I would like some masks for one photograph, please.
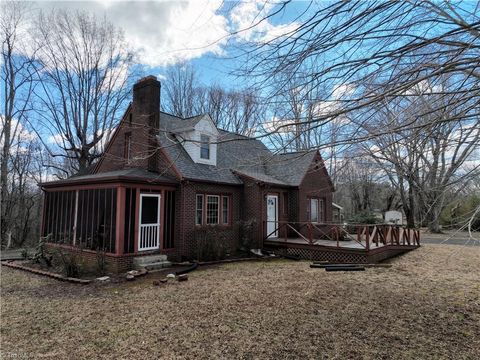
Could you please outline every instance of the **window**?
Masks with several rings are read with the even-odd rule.
[[[203,159],[210,159],[210,137],[205,135],[201,135],[200,142],[201,142],[200,149],[200,157]]]
[[[312,222],[321,222],[325,220],[324,199],[320,198],[310,198],[309,201],[309,220]]]
[[[200,194],[197,194],[196,197],[196,216],[195,221],[196,225],[202,225],[203,221],[203,210],[204,196]]]
[[[201,194],[196,194],[196,202],[195,225],[230,225],[230,195]]]
[[[311,222],[318,222],[319,220],[319,216],[318,218],[319,212],[319,203],[318,199],[314,198],[310,198],[312,199],[309,199],[309,203],[310,219]]]
[[[124,158],[128,160],[132,159],[131,158],[131,133],[127,133],[125,134],[124,153]]]
[[[221,197],[214,195],[207,195],[206,208],[206,224],[209,225],[214,225],[219,223],[219,198]]]
[[[224,224],[228,224],[229,222],[229,197],[225,196],[223,196],[222,199],[222,223]]]

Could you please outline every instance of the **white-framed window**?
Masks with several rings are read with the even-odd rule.
[[[322,198],[309,198],[308,201],[308,207],[309,221],[314,222],[320,222],[325,221],[325,212],[324,199]]]
[[[203,221],[203,215],[204,199],[204,195],[202,194],[197,194],[196,197],[196,207],[195,224],[198,225],[202,225]]]
[[[214,225],[219,224],[220,199],[220,196],[216,195],[207,195],[206,198],[206,224],[209,225]]]
[[[229,205],[229,197],[227,196],[222,196],[222,224],[226,225],[229,224],[229,214],[230,210]]]
[[[324,200],[323,198],[319,198],[318,212],[319,216],[318,214],[319,221],[325,221],[326,217],[325,216],[325,211]]]
[[[206,135],[202,134],[200,137],[200,158],[203,159],[210,159],[210,137]]]
[[[196,195],[195,222],[196,225],[230,225],[231,222],[230,217],[230,207],[231,195],[198,194]]]
[[[317,198],[310,198],[309,201],[309,209],[310,219],[308,219],[312,222],[318,222],[319,220],[319,199]]]

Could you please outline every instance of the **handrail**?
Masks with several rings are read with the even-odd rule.
[[[283,237],[286,243],[288,239],[288,233],[293,232],[310,245],[314,244],[317,240],[330,240],[335,241],[337,247],[341,247],[340,242],[341,238],[347,238],[354,241],[369,251],[372,242],[377,248],[381,242],[381,245],[395,245],[399,246],[404,245],[420,245],[420,233],[418,229],[413,229],[403,226],[395,224],[341,224],[330,222],[315,223],[311,222],[287,221],[264,221],[264,233],[268,223],[275,222],[277,227],[273,231],[266,235],[264,239],[267,240],[274,234],[278,233],[280,238],[283,229]],[[301,231],[306,227],[306,233]],[[355,231],[349,233],[349,228]],[[351,235],[356,233],[356,237]]]

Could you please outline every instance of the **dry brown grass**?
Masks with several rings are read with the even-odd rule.
[[[272,261],[228,264],[191,273],[189,282],[173,283],[158,287],[152,286],[153,274],[132,283],[85,286],[62,283],[4,267],[1,276],[1,311],[2,359],[17,353],[26,358],[42,357],[55,359],[66,358],[150,359],[159,358],[260,358],[417,359],[438,358],[480,359],[480,249],[455,246],[427,246],[393,260],[391,268],[371,268],[364,272],[328,273],[319,269],[310,269],[307,262]]]

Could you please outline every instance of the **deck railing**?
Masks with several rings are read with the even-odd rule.
[[[293,233],[310,245],[314,244],[319,240],[330,240],[336,243],[336,247],[341,247],[341,241],[346,240],[355,241],[367,250],[382,245],[409,245],[420,246],[420,233],[418,229],[414,229],[399,225],[389,224],[346,224],[324,223],[300,222],[277,221],[274,230],[265,235],[264,240],[268,240],[274,234],[278,234],[277,239],[283,239],[286,243]],[[268,221],[264,221],[263,226],[263,233],[266,233]]]

